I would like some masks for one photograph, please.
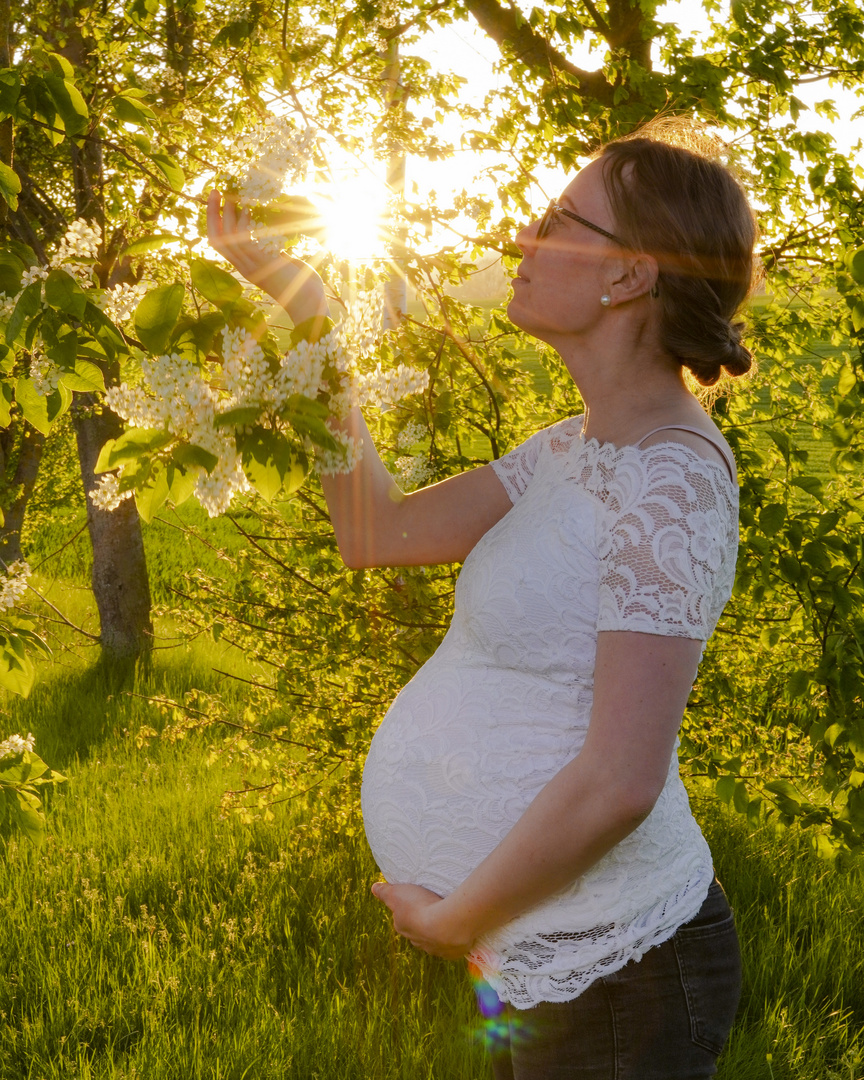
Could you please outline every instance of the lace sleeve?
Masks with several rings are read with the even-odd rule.
[[[666,442],[620,461],[604,487],[605,512],[598,517],[598,544],[601,557],[598,630],[627,630],[708,641],[732,591],[737,550],[737,489],[730,482],[724,468],[707,461],[687,447]]]
[[[513,504],[524,493],[533,475],[542,444],[547,435],[548,429],[536,433],[504,456],[490,463]]]

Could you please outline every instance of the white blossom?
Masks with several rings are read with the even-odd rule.
[[[428,372],[399,364],[395,369],[383,369],[379,363],[372,373],[361,373],[356,376],[358,404],[391,404],[410,394],[421,392],[428,387],[429,379]]]
[[[231,452],[226,452],[221,455],[218,463],[211,473],[202,473],[196,482],[195,495],[211,517],[218,516],[227,509],[235,494],[252,490],[243,472],[241,457],[233,449],[233,438],[231,444]]]
[[[116,473],[107,473],[100,476],[97,486],[88,494],[95,507],[104,511],[112,511],[118,508],[123,501],[133,496],[132,490],[121,492],[119,487],[120,479]]]
[[[73,263],[78,259],[95,259],[98,255],[98,251],[101,240],[101,230],[97,224],[88,222],[83,218],[79,218],[70,225],[62,239],[55,255],[51,262],[55,266],[67,263]]]
[[[397,449],[408,450],[413,446],[421,442],[427,437],[428,433],[425,426],[415,421],[410,421],[399,433],[396,440]]]
[[[327,476],[352,472],[362,458],[363,443],[340,431],[332,431],[333,437],[341,445],[342,451],[315,448],[316,464],[317,471],[322,475]]]
[[[397,458],[395,464],[403,483],[406,487],[415,488],[425,483],[432,476],[432,471],[428,461],[423,455],[417,456],[405,456]]]
[[[36,392],[43,397],[49,397],[57,388],[63,373],[57,364],[43,353],[38,347],[34,347],[29,366],[29,375],[33,381]]]
[[[101,309],[115,324],[123,324],[129,320],[148,289],[147,283],[142,282],[135,283],[121,283],[105,291],[95,302]]]
[[[36,281],[46,280],[51,269],[47,266],[35,265],[25,269],[22,275],[21,286],[21,291]],[[17,303],[18,296],[14,300]]]
[[[244,328],[226,326],[222,332],[223,372],[228,399],[226,407],[250,404],[268,403],[273,398],[273,379],[268,362],[263,350],[253,334]]]
[[[25,752],[33,752],[35,745],[35,736],[29,732],[26,738],[17,733],[0,742],[0,761],[10,757],[17,756]]]
[[[245,205],[267,204],[279,198],[287,186],[304,180],[313,157],[317,136],[310,126],[299,131],[288,117],[271,117],[263,125],[239,141],[240,149],[251,159],[239,184],[240,202]]]
[[[9,565],[6,570],[6,579],[0,579],[0,610],[8,610],[14,607],[27,590],[27,580],[31,573],[29,565],[24,561],[19,560]]]
[[[300,130],[288,117],[271,117],[263,125],[240,140],[239,147],[248,160],[238,186],[238,200],[251,214],[255,239],[269,253],[277,255],[286,247],[287,239],[283,232],[265,221],[258,209],[278,200],[290,185],[301,182],[305,179],[313,159],[317,136],[311,126]]]

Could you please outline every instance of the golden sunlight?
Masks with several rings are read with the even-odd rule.
[[[320,243],[338,259],[343,259],[353,262],[364,262],[387,257],[388,245],[386,230],[386,216],[389,191],[385,183],[369,169],[355,169],[335,172],[332,185],[310,196],[322,220],[325,229]]]

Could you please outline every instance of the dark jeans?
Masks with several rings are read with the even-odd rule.
[[[596,980],[580,997],[565,1003],[543,1003],[524,1011],[500,1003],[485,983],[480,992],[495,1080],[700,1080],[714,1076],[716,1060],[730,1031],[741,991],[741,962],[733,915],[719,882],[714,882],[698,915],[664,943],[648,950],[639,962],[632,961],[615,973]]]

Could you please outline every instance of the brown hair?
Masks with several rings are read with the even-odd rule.
[[[716,144],[688,123],[675,122],[672,130],[673,138],[683,129],[690,142],[702,143],[698,151],[669,143],[669,123],[649,126],[635,135],[607,144],[599,153],[604,165],[606,186],[618,233],[632,250],[652,255],[659,264],[657,303],[662,304],[661,336],[663,345],[704,387],[716,384],[724,370],[734,377],[748,372],[754,357],[740,341],[746,324],[733,318],[752,289],[754,274],[753,250],[757,234],[754,216],[742,187],[730,171],[716,160]]]

